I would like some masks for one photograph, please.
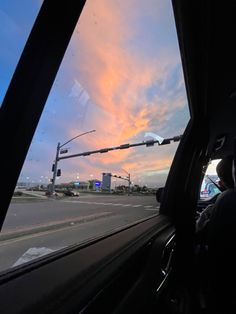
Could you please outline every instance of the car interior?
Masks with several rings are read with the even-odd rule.
[[[30,262],[0,273],[0,303],[1,313],[159,313],[167,314],[208,313],[235,314],[235,285],[236,279],[234,246],[236,219],[236,198],[235,189],[222,193],[221,198],[215,197],[207,201],[199,200],[200,189],[206,167],[209,161],[231,155],[236,163],[235,120],[236,108],[235,104],[236,98],[236,47],[234,41],[236,29],[236,3],[232,1],[217,2],[208,0],[191,1],[173,0],[172,4],[181,56],[189,108],[191,117],[182,137],[173,161],[161,199],[160,214],[143,220],[81,244],[76,244]],[[44,0],[41,8],[16,68],[0,109],[1,164],[3,177],[0,183],[0,220],[3,224],[19,175],[50,90],[73,32],[86,1],[71,0],[67,2]],[[197,252],[196,247],[198,243],[195,232],[196,213],[208,205],[216,202],[216,214],[211,226],[208,243],[200,243],[204,249]],[[232,174],[236,170],[232,166]]]

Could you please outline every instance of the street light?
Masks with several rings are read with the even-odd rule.
[[[57,145],[56,152],[55,163],[53,165],[53,169],[52,167],[53,174],[51,190],[51,194],[53,194],[55,189],[55,183],[57,175],[57,167],[59,160],[59,155],[61,148],[65,146],[65,145],[79,137],[80,137],[87,134],[95,132],[97,130],[90,130],[92,131],[85,132],[74,137],[62,144],[61,145],[59,141]]]

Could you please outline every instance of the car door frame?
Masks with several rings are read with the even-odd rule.
[[[114,234],[110,234],[83,245],[79,244],[22,266],[5,272],[0,276],[1,308],[9,313],[20,311],[49,312],[53,310],[64,311],[83,310],[113,277],[123,265],[130,262],[133,257],[140,252],[144,252],[147,246],[153,248],[156,240],[160,240],[160,235],[167,233],[159,246],[153,251],[160,257],[156,272],[161,276],[161,257],[166,245],[176,230],[175,240],[177,249],[175,266],[184,270],[181,276],[186,277],[191,269],[192,250],[194,226],[194,205],[196,201],[196,193],[192,192],[192,187],[200,182],[200,169],[205,158],[206,142],[199,139],[199,127],[202,134],[206,129],[206,119],[198,120],[200,113],[191,105],[195,100],[188,95],[190,103],[191,118],[174,158],[167,181],[160,215],[137,223]],[[73,0],[69,3],[53,2],[49,0],[45,0],[33,28],[16,69],[2,105],[0,113],[0,139],[7,152],[1,158],[1,163],[5,169],[11,168],[11,173],[1,184],[1,189],[3,196],[0,201],[1,206],[0,217],[3,222],[21,169],[53,82],[84,4],[84,1]],[[91,262],[95,253],[97,259],[91,266],[96,272],[92,272],[90,267],[84,268],[78,262]],[[77,280],[90,275],[92,281],[79,285]],[[154,290],[158,290],[160,278],[156,279]],[[176,204],[181,204],[181,194],[184,199],[183,205],[180,210]],[[7,298],[10,294],[15,303],[9,303]],[[111,251],[113,243],[117,243],[117,250]],[[185,69],[185,79],[188,83],[190,78]],[[121,300],[121,306],[127,306],[127,300]],[[150,262],[145,260],[143,266]]]

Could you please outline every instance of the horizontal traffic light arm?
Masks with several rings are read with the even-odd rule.
[[[111,177],[113,177],[124,180],[129,181],[130,181],[130,178],[128,177],[124,177],[116,175],[112,175],[111,173]]]
[[[181,140],[182,135],[178,135],[180,136],[175,136],[171,138],[164,139],[162,143],[161,143],[157,140],[152,140],[144,141],[139,143],[129,144],[121,144],[123,145],[113,147],[100,149],[92,151],[89,151],[81,153],[69,155],[61,157],[58,157],[58,161],[60,160],[72,158],[77,157],[88,156],[93,154],[102,153],[106,153],[110,151],[117,150],[126,149],[134,147],[141,146],[145,145],[147,147],[152,146],[157,143],[160,146],[164,145],[169,144],[172,142],[176,142]]]

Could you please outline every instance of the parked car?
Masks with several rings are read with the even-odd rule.
[[[75,192],[71,190],[67,190],[62,193],[66,196],[70,196],[75,197],[73,196],[79,197],[79,193],[77,192]]]
[[[48,189],[46,192],[45,190],[45,195],[48,196],[52,196],[52,194]],[[53,196],[57,196],[59,195],[55,192],[54,191]]]

